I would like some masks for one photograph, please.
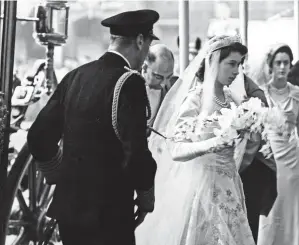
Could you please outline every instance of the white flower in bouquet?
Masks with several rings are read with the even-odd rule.
[[[259,98],[253,97],[248,100],[244,101],[241,105],[242,108],[246,110],[251,111],[259,112],[263,113],[263,108],[266,108],[263,105],[262,101]]]
[[[237,119],[235,123],[241,124],[241,128],[243,128],[243,130],[248,130],[246,131],[253,133],[251,132],[257,133],[262,131],[263,118],[265,113],[267,109],[263,106],[263,104],[261,100],[257,98],[250,98],[250,99],[244,102],[238,107],[239,111],[240,111]]]
[[[267,138],[267,133],[269,129],[284,134],[288,132],[286,126],[286,119],[282,111],[278,108],[266,108],[260,99],[256,98],[251,98],[238,106],[231,102],[231,107],[221,109],[220,112],[216,112],[209,116],[207,116],[203,113],[196,118],[190,118],[183,121],[178,127],[179,137],[175,139],[186,139],[194,142],[199,141],[203,141],[216,136],[216,146],[208,151],[211,152],[221,150],[223,147],[235,145],[236,149],[235,155],[241,159],[241,155],[244,153],[239,144],[243,141],[242,145],[246,145],[242,139],[249,139],[252,133],[254,134],[258,133],[262,135],[262,139],[266,142],[260,150],[267,158],[271,157],[271,149],[270,144]]]
[[[231,103],[231,107],[229,108],[223,108],[220,110],[220,114],[218,118],[219,123],[222,129],[227,129],[225,128],[231,127],[232,124],[237,112],[237,108],[234,103]]]
[[[228,127],[224,130],[218,129],[214,129],[214,133],[217,138],[218,136],[218,140],[217,144],[225,144],[231,146],[234,144],[234,140],[236,140],[239,136],[237,130],[232,127]]]

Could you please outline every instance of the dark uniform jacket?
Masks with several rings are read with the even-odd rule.
[[[266,158],[265,160],[261,154],[262,153],[258,153],[251,164],[243,171],[240,174],[243,184],[244,191],[247,210],[247,214],[249,222],[255,241],[257,241],[258,230],[259,220],[259,215],[268,215],[275,201],[277,196],[277,192],[276,173],[265,164]],[[245,90],[248,97],[256,97],[262,100],[262,101],[267,106],[267,101],[263,91],[252,81],[249,77],[245,76]]]
[[[126,72],[125,66],[129,66],[123,58],[115,53],[107,52],[98,60],[88,63],[70,72],[64,77],[46,106],[40,113],[28,133],[28,142],[31,153],[36,160],[42,162],[49,161],[57,156],[59,139],[63,139],[63,147],[62,160],[53,200],[49,210],[48,215],[64,222],[84,224],[99,223],[109,228],[110,223],[116,232],[126,226],[129,231],[133,231],[134,216],[133,211],[133,190],[148,190],[153,187],[156,168],[156,164],[148,148],[146,134],[146,93],[144,80],[137,74],[132,75],[125,83],[121,91],[118,110],[118,123],[121,136],[121,141],[117,138],[112,126],[112,101],[115,84],[122,74]]]

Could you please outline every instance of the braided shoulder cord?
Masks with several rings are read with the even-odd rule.
[[[121,89],[125,82],[131,75],[136,74],[140,75],[142,77],[139,72],[127,68],[128,72],[124,73],[118,80],[115,87],[114,92],[112,104],[112,125],[116,135],[119,140],[120,140],[120,134],[118,130],[117,117],[118,105]],[[151,118],[151,110],[148,97],[146,94],[146,103],[147,113],[146,118],[147,120]]]

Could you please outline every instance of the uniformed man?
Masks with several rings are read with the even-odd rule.
[[[146,133],[147,112],[146,107],[148,103],[144,81],[140,74],[136,72],[127,78],[119,93],[117,111],[112,111],[112,103],[114,96],[114,89],[120,77],[130,69],[140,70],[153,39],[158,39],[153,33],[153,25],[159,18],[159,14],[151,10],[140,10],[121,13],[102,21],[102,25],[110,28],[111,42],[108,51],[97,60],[86,64],[70,72],[64,77],[46,106],[40,113],[28,133],[28,143],[30,151],[38,163],[38,167],[45,175],[48,183],[56,184],[53,200],[48,211],[48,215],[57,219],[63,244],[68,245],[84,244],[93,245],[114,245],[118,244],[127,245],[135,244],[134,230],[143,220],[148,212],[152,212],[154,208],[154,179],[156,171],[156,163],[148,149]],[[112,124],[112,113],[116,113],[117,123],[116,131]],[[58,142],[63,139],[63,151],[59,150]],[[138,210],[134,214],[134,204],[138,205]],[[137,197],[134,201],[134,189],[137,193]]]

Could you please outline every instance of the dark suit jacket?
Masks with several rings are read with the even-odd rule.
[[[59,140],[63,138],[63,152],[60,175],[57,181],[53,201],[48,212],[49,215],[64,222],[87,224],[101,222],[103,226],[113,220],[114,229],[123,229],[125,225],[132,232],[134,218],[133,211],[133,190],[148,190],[153,186],[156,169],[156,164],[148,148],[146,134],[146,97],[145,82],[139,75],[135,74],[130,77],[122,88],[119,101],[118,116],[118,123],[121,135],[121,142],[116,136],[112,126],[112,101],[115,84],[121,75],[127,71],[123,68],[128,65],[125,60],[116,54],[107,52],[100,59],[84,65],[70,72],[64,77],[46,106],[40,113],[28,133],[28,142],[30,150],[34,158],[39,161],[50,161],[57,153]]]
[[[168,91],[168,88],[165,86],[161,86],[161,94],[158,106],[158,111],[157,111],[155,116],[153,118],[150,123],[148,123],[147,133],[147,137],[149,137],[151,133],[151,129],[149,128],[153,127],[154,123],[155,120],[158,113],[160,107]]]
[[[267,166],[260,159],[263,157],[255,157],[251,165],[242,172],[240,174],[243,183],[246,200],[248,215],[254,215],[259,216],[260,214],[267,215],[270,211],[276,199],[277,193],[276,177],[276,173]],[[249,77],[245,76],[245,89],[248,97],[257,97],[262,100],[262,101],[267,106],[267,101],[263,91],[252,81]]]

